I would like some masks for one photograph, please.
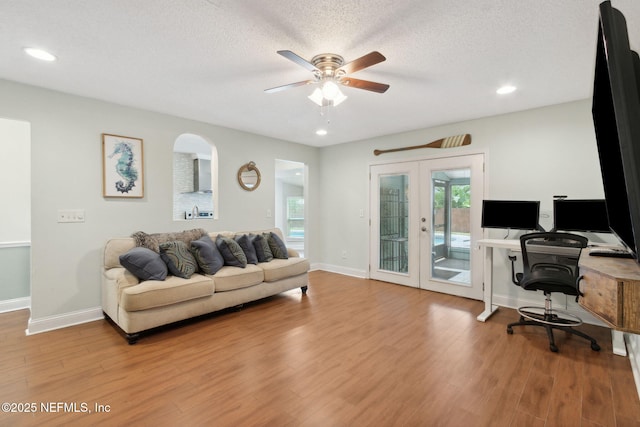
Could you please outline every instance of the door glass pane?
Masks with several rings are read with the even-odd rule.
[[[408,273],[408,229],[409,221],[408,196],[409,176],[405,174],[389,175],[380,177],[380,205],[379,209],[380,215],[380,253],[379,268],[383,270],[401,273]]]
[[[470,169],[458,169],[433,172],[431,177],[432,185],[432,207],[433,211],[431,227],[432,231],[431,242],[431,278],[448,281],[464,285],[470,285],[470,232],[471,228],[470,213],[471,190],[470,185]]]

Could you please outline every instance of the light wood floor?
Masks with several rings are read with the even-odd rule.
[[[261,426],[640,426],[640,405],[628,358],[612,355],[610,333],[605,329],[584,324],[583,331],[595,335],[603,349],[594,353],[587,342],[557,332],[558,354],[550,352],[543,328],[518,329],[510,336],[504,326],[518,317],[514,310],[501,309],[484,324],[474,319],[484,306],[479,302],[376,281],[359,279],[323,272],[312,272],[308,296],[296,290],[245,307],[242,311],[226,313],[144,337],[132,347],[104,320],[28,337],[24,335],[28,311],[0,314],[0,402],[37,403],[38,414],[0,413],[0,426],[33,425]],[[72,412],[42,413],[41,404],[75,404],[80,412],[86,407],[92,413]],[[94,412],[97,403],[110,412]]]

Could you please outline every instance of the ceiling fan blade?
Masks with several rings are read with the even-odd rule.
[[[281,91],[292,88],[309,84],[315,83],[315,81],[311,80],[305,80],[307,81],[302,81],[280,86],[267,89],[263,91],[267,93],[272,93]]]
[[[343,70],[346,74],[350,74],[371,66],[381,62],[385,61],[386,59],[382,54],[376,51],[373,51],[340,67],[339,70]]]
[[[338,81],[344,86],[357,88],[375,92],[380,93],[384,93],[390,87],[388,84],[384,84],[365,80],[356,79],[349,77],[344,77]]]
[[[287,50],[281,50],[276,52],[277,53],[303,67],[310,71],[314,72],[315,71],[320,71],[313,64],[296,54],[291,51]]]

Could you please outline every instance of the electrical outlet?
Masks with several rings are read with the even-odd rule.
[[[267,209],[266,212],[266,216],[267,218],[271,218],[272,217],[272,213],[271,209]]]
[[[342,250],[342,259],[346,259],[347,257],[347,252],[346,250]]]

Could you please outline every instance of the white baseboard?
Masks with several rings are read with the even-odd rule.
[[[27,336],[50,331],[88,322],[104,319],[105,318],[101,307],[83,310],[37,319],[29,318],[27,331],[25,331]]]
[[[319,263],[315,263],[311,265],[311,270],[321,270],[341,274],[354,277],[361,278],[368,278],[366,270],[355,269],[341,266]]]
[[[19,298],[8,300],[0,301],[0,313],[8,312],[30,308],[31,304],[31,297],[22,297],[24,298]]]

